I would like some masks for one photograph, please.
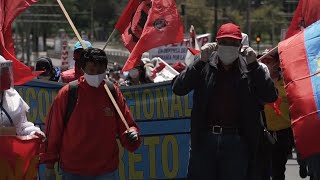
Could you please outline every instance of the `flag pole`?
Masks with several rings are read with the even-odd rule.
[[[181,74],[177,71],[163,60],[160,58],[158,59],[163,63],[171,70],[176,74],[174,75],[178,75]]]
[[[107,46],[109,43],[111,39],[114,35],[115,31],[116,33],[115,29],[116,31],[115,27],[112,32],[108,38],[107,41],[102,50],[104,51]]]
[[[129,128],[128,124],[125,119],[122,112],[121,111],[111,92],[106,83],[105,83],[104,87],[113,104],[115,108],[118,113],[118,114],[126,128],[129,133]]]
[[[66,10],[63,5],[61,1],[59,0],[57,0],[57,1],[68,21],[73,30],[82,46],[85,50],[86,47],[85,44],[84,44],[82,39],[74,25]],[[126,121],[125,120],[123,115],[113,96],[110,90],[106,84],[104,86],[108,95],[117,111],[119,115],[127,130],[128,131],[129,131],[129,127]]]
[[[57,0],[58,3],[63,12],[69,23],[75,34],[77,38],[81,44],[83,48],[84,49],[88,48],[86,47],[84,42],[83,41],[83,40],[80,35],[73,23],[69,15],[61,1],[62,0]]]
[[[278,46],[275,47],[268,52],[262,56],[257,60],[259,62],[267,56],[271,54],[272,53],[276,53],[278,48]]]

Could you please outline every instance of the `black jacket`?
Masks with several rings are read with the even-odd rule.
[[[259,142],[259,138],[262,134],[262,130],[260,122],[261,117],[260,112],[263,107],[261,103],[270,103],[276,101],[278,94],[273,82],[269,75],[267,75],[260,64],[256,62],[247,65],[245,60],[241,57],[236,61],[238,61],[240,72],[241,72],[239,88],[239,96],[241,107],[241,115],[240,120],[241,124],[240,131],[241,134],[247,142],[248,145],[250,166],[254,166],[255,156]],[[207,109],[211,93],[215,85],[217,67],[214,60],[207,63],[200,61],[197,56],[195,62],[192,64],[172,81],[172,87],[173,91],[176,95],[183,96],[187,94],[193,90],[193,106],[191,116],[191,148],[194,152],[199,148],[203,148],[202,146],[203,135],[207,133]]]

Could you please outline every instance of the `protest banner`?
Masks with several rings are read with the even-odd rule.
[[[182,97],[176,95],[171,91],[170,81],[167,82],[125,87],[120,88],[125,97],[130,110],[138,124],[141,130],[142,143],[139,149],[133,153],[129,153],[119,145],[120,159],[118,175],[117,179],[121,180],[130,179],[162,179],[185,178],[187,174],[188,160],[189,154],[190,136],[189,132],[190,128],[190,120],[192,104],[192,93]],[[22,86],[15,86],[16,90],[20,93],[21,97],[30,105],[30,110],[27,115],[28,119],[38,125],[43,129],[45,121],[45,117],[52,103],[54,98],[63,84],[51,82],[42,82],[38,80],[34,80]],[[44,165],[40,165],[40,179],[44,179]]]
[[[177,43],[159,47],[149,50],[149,58],[151,59],[155,57],[159,57],[163,60],[170,64],[172,64],[178,61],[183,62],[185,62],[185,58],[188,50],[187,47],[189,47],[191,42],[190,43],[190,39],[183,39],[185,40],[181,43]],[[211,34],[203,34],[198,36],[197,35],[197,39],[200,47],[209,42],[211,42]]]

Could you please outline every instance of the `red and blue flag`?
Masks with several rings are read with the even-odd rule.
[[[286,91],[290,106],[290,112],[292,123],[292,127],[294,131],[295,140],[298,151],[301,154],[302,158],[306,158],[316,154],[320,154],[320,143],[317,142],[320,135],[320,21],[317,21],[302,31],[295,35],[279,43],[278,47],[285,84]]]

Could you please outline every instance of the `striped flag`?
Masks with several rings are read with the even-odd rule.
[[[190,45],[192,45],[188,47],[188,50],[185,58],[185,62],[187,65],[191,64],[194,60],[195,55],[199,53],[200,53],[200,47],[198,43],[198,41],[196,37],[196,33],[193,25],[191,25],[189,33],[190,33]]]
[[[290,106],[290,114],[295,138],[296,146],[302,158],[306,158],[316,154],[320,154],[320,144],[317,138],[320,137],[320,73],[320,21],[318,21],[311,25],[299,33],[279,43],[278,47],[285,84],[286,91]]]
[[[149,64],[152,64],[152,66],[148,65],[146,65],[146,73],[149,77],[149,79],[155,83],[172,80],[175,76],[179,74],[174,68],[169,65],[159,57],[155,57],[157,58],[153,58]]]

